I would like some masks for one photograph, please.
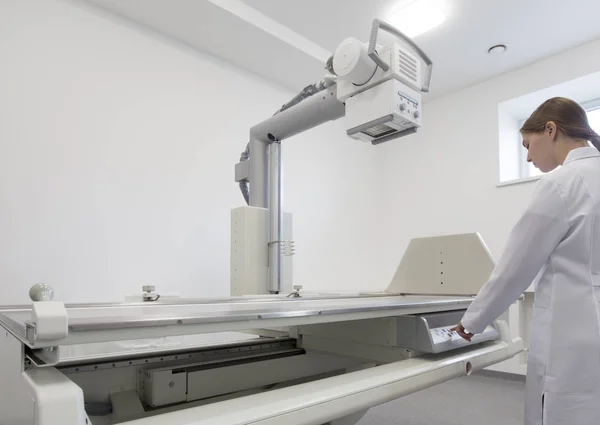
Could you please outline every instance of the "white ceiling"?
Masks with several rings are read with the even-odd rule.
[[[219,57],[238,66],[296,91],[321,78],[323,74],[323,60],[344,38],[352,36],[367,41],[373,18],[388,20],[391,8],[402,0],[82,0],[191,46]],[[414,39],[435,63],[430,97],[437,97],[495,76],[575,46],[600,38],[600,0],[448,0],[449,17],[441,26]],[[500,56],[487,55],[488,47],[500,43],[508,45],[508,51]]]

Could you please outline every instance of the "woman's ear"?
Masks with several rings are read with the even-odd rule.
[[[545,131],[550,137],[555,138],[557,134],[557,127],[555,123],[556,122],[550,121],[546,123],[546,126]]]

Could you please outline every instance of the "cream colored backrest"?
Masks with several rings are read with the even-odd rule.
[[[486,245],[478,233],[463,234],[413,239],[409,244],[390,285],[385,292],[396,294],[442,295],[475,295],[487,281],[495,266],[494,260]]]

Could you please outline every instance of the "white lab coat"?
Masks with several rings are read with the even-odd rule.
[[[526,289],[537,276],[528,361],[525,408],[525,425],[600,425],[600,154],[596,148],[588,147],[571,150],[562,167],[539,181],[531,203],[510,234],[505,250],[493,273],[463,317],[462,323],[466,330],[478,334],[505,311]]]

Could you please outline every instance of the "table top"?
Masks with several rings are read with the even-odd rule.
[[[332,296],[323,295],[294,298],[235,298],[202,302],[198,300],[191,302],[180,300],[175,303],[156,303],[67,305],[69,335],[61,341],[35,341],[27,326],[31,319],[31,308],[11,308],[0,311],[0,324],[32,348],[116,340],[126,340],[231,331],[281,326],[290,326],[421,313],[437,311],[467,309],[473,297],[382,295]]]

